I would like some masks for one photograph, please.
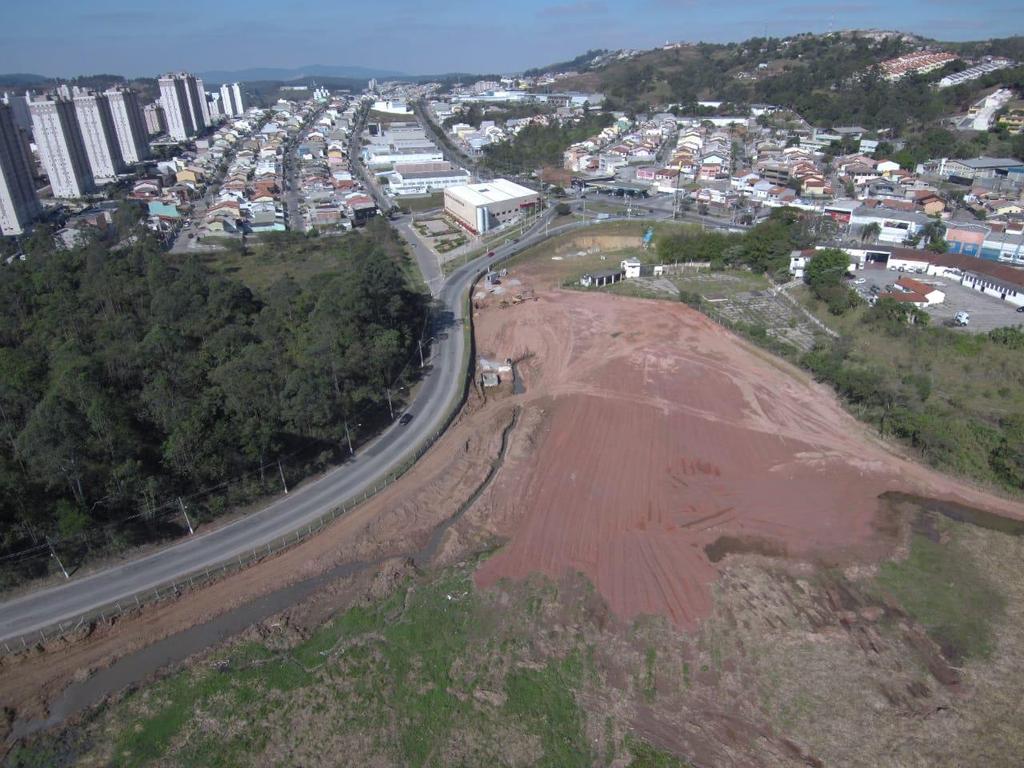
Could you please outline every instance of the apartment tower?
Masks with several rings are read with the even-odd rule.
[[[0,234],[8,236],[21,234],[29,223],[40,214],[42,209],[33,184],[31,167],[26,163],[23,149],[24,133],[16,124],[13,111],[7,104],[0,104]]]
[[[139,103],[137,94],[130,89],[114,87],[104,92],[109,104],[122,157],[126,163],[137,163],[149,158],[150,154],[146,121]]]
[[[33,124],[33,133],[43,168],[49,179],[53,196],[59,198],[80,198],[95,191],[95,183],[73,102],[62,98],[44,98],[30,102],[30,108]]]

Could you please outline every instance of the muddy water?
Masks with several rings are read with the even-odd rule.
[[[955,502],[896,492],[887,492],[878,497],[892,507],[903,504],[908,504],[920,510],[936,513],[956,522],[966,523],[984,529],[1016,536],[1024,535],[1024,521],[1004,517],[979,509]]]
[[[157,672],[182,662],[190,656],[215,646],[251,627],[301,602],[331,582],[356,575],[368,569],[381,566],[388,557],[375,560],[342,564],[320,575],[270,593],[220,615],[211,620],[170,636],[121,658],[84,681],[68,685],[50,708],[50,715],[46,720],[15,721],[10,739],[19,739],[60,724],[70,717],[103,701],[107,696],[144,681]],[[422,567],[434,558],[446,532],[479,497],[487,488],[502,465],[507,451],[509,435],[517,422],[520,410],[516,408],[509,423],[503,430],[500,451],[484,479],[471,496],[461,504],[457,511],[434,529],[425,546],[412,555],[414,562]]]

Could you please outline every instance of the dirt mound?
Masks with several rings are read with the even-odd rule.
[[[524,423],[534,423],[529,446],[510,452],[509,462],[469,519],[510,540],[504,548],[483,564],[476,577],[480,586],[538,571],[557,578],[568,570],[585,572],[618,615],[627,618],[649,613],[665,615],[682,628],[690,628],[711,611],[711,583],[729,552],[790,556],[836,564],[881,557],[896,543],[880,516],[880,493],[896,490],[960,501],[1020,516],[1020,506],[980,493],[898,456],[841,409],[831,391],[744,342],[685,305],[569,291],[549,291],[526,310],[483,311],[477,319],[478,348],[486,354],[532,355],[523,370],[526,387]]]

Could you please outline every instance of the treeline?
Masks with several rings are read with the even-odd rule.
[[[993,375],[1010,377],[992,393],[975,392],[975,398],[1012,399],[1010,388],[1019,388],[1020,376],[1024,374],[1024,332],[1019,327],[998,329],[971,337],[946,328],[908,322],[910,309],[884,299],[865,311],[864,322],[875,332],[897,336],[919,355],[917,363],[864,358],[847,339],[817,348],[803,357],[801,362],[817,379],[832,385],[861,418],[872,423],[883,433],[908,442],[933,466],[1020,493],[1024,490],[1024,405],[995,416],[988,407],[963,396],[950,395],[948,382],[941,379],[928,360],[946,358],[954,365],[967,366],[997,362]]]
[[[60,250],[38,235],[27,244],[28,258],[0,269],[0,556],[39,545],[45,535],[71,545],[102,529],[106,548],[161,536],[161,519],[177,497],[203,493],[243,474],[249,478],[248,495],[264,492],[262,471],[283,454],[324,460],[340,451],[347,421],[354,438],[387,417],[386,387],[401,387],[425,324],[425,298],[408,287],[402,264],[369,233],[320,243],[337,255],[335,269],[304,286],[285,275],[258,296],[236,279],[212,273],[195,256],[178,261],[145,236],[118,250],[98,241],[74,250]],[[198,496],[191,513],[213,515],[238,496]],[[6,557],[0,565],[18,565],[19,559]]]
[[[768,218],[744,233],[728,233],[715,230],[705,231],[695,226],[657,239],[656,247],[659,260],[663,263],[690,262],[709,262],[712,269],[739,267],[766,274],[781,282],[788,280],[789,255],[793,249],[808,248],[819,238],[821,228],[829,225],[819,217],[803,215],[794,208],[778,208],[772,210]]]
[[[612,116],[605,113],[588,112],[580,121],[573,124],[530,125],[525,127],[510,141],[490,145],[484,148],[484,165],[496,173],[521,173],[552,165],[561,167],[564,152],[570,145],[591,137],[612,123]]]

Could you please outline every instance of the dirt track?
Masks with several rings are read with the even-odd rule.
[[[535,424],[532,450],[519,450],[467,520],[510,539],[508,545],[481,566],[476,582],[485,587],[504,577],[523,578],[535,570],[557,578],[567,570],[585,572],[618,615],[627,619],[646,613],[667,615],[681,628],[691,628],[712,609],[709,585],[717,576],[716,562],[730,551],[751,551],[837,563],[880,558],[894,545],[880,515],[879,494],[891,490],[949,499],[1015,516],[1024,516],[1023,507],[959,483],[898,456],[841,409],[831,391],[807,379],[805,374],[757,350],[685,305],[590,293],[539,290],[539,301],[503,310],[485,305],[476,320],[479,352],[494,358],[532,356],[525,368],[524,422]],[[549,285],[551,266],[536,262],[516,274],[525,281]]]

